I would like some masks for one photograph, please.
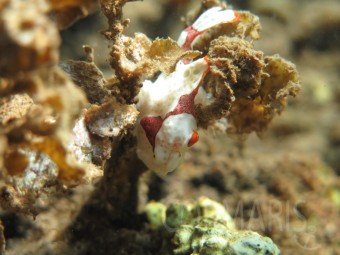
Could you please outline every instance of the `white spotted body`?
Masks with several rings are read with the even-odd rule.
[[[164,121],[162,126],[156,136],[155,146],[154,150],[145,135],[141,133],[142,137],[140,137],[139,144],[137,151],[138,156],[142,159],[147,166],[161,175],[164,175],[178,167],[182,160],[188,147],[188,143],[192,136],[193,131],[197,129],[196,119],[190,114],[180,114],[178,115],[170,116]],[[140,132],[145,132],[145,130],[140,130]]]
[[[197,124],[194,111],[194,101],[200,85],[209,68],[209,64],[206,58],[203,58],[186,65],[181,62],[178,63],[174,72],[169,75],[161,74],[155,82],[145,81],[138,97],[139,101],[137,107],[140,112],[139,124],[137,128],[137,137],[138,141],[137,154],[149,168],[163,175],[175,169],[181,161],[188,147],[194,144],[198,139],[197,128]]]
[[[190,26],[181,32],[180,36],[177,42],[183,49],[189,50],[193,48],[196,39],[205,31],[217,25],[224,23],[231,23],[239,20],[239,16],[237,12],[227,9],[223,9],[218,6],[217,7],[213,7],[209,9],[199,16],[197,20]]]
[[[207,94],[200,86],[210,67],[208,58],[205,57],[192,62],[187,60],[179,61],[174,72],[168,75],[164,73],[160,74],[156,81],[153,82],[148,80],[144,81],[143,85],[137,97],[138,101],[137,108],[140,112],[136,131],[138,143],[137,144],[137,153],[139,158],[151,169],[161,175],[164,175],[174,170],[180,164],[187,149],[198,141],[197,124],[195,109],[195,101],[202,103],[211,101]],[[192,49],[195,40],[201,33],[214,26],[223,23],[232,22],[238,19],[238,14],[231,10],[226,10],[219,7],[213,7],[202,14],[193,24],[182,32],[178,40],[178,44],[184,49],[188,50]]]

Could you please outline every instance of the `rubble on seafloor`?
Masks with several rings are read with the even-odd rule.
[[[235,230],[233,219],[228,217],[227,223],[220,218],[229,215],[222,206],[215,202],[201,198],[197,205],[179,204],[188,216],[187,222],[180,218],[181,224],[166,221],[172,218],[176,222],[176,217],[170,214],[172,206],[168,207],[166,217],[160,220],[151,219],[149,211],[150,205],[143,204],[147,187],[147,168],[136,155],[136,139],[134,132],[139,113],[136,107],[136,98],[145,80],[154,80],[160,73],[171,74],[180,59],[193,59],[207,55],[211,62],[210,71],[204,79],[203,89],[212,95],[214,103],[207,106],[197,106],[199,128],[214,128],[239,137],[254,132],[261,134],[277,115],[285,110],[288,96],[295,96],[300,90],[298,75],[294,64],[277,55],[267,56],[253,46],[253,40],[258,39],[261,28],[258,17],[247,11],[239,11],[240,20],[233,23],[220,24],[204,33],[195,43],[195,47],[187,52],[171,39],[151,39],[142,33],[137,33],[132,37],[122,34],[130,22],[123,17],[123,7],[129,0],[76,1],[34,0],[30,1],[6,0],[0,4],[0,198],[2,226],[0,223],[0,253],[15,254],[124,254],[125,250],[132,254],[226,254],[280,254],[277,246],[268,238],[251,231]],[[95,51],[89,46],[84,46],[85,61],[75,60],[59,62],[60,30],[68,27],[79,19],[98,10],[99,5],[108,22],[108,28],[102,33],[110,43],[109,65],[113,70],[112,76],[107,78],[97,66],[94,59]],[[215,0],[203,1],[200,8],[190,14],[185,22],[188,26],[205,10],[221,3]],[[204,201],[212,205],[219,213],[210,213],[198,204]],[[200,206],[201,218],[190,216]],[[165,221],[169,229],[161,229],[158,223]],[[158,204],[161,213],[165,213],[166,206]],[[168,1],[168,5],[176,5],[175,1]],[[13,237],[8,231],[13,228]]]
[[[270,238],[261,236],[255,232],[249,231],[239,231],[235,229],[235,224],[223,205],[204,197],[200,197],[196,203],[192,204],[172,204],[167,208],[164,204],[157,202],[151,202],[146,205],[145,209],[147,217],[150,223],[150,227],[159,232],[158,235],[170,235],[166,232],[175,232],[170,242],[165,237],[163,247],[173,250],[173,254],[198,254],[202,255],[207,254],[219,254],[223,255],[240,254],[267,254],[276,255],[281,254],[279,250]],[[167,255],[167,250],[162,252]]]

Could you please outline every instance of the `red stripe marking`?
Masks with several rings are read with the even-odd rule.
[[[182,95],[179,99],[178,103],[174,109],[174,110],[167,113],[164,119],[159,116],[146,116],[141,119],[140,123],[144,130],[148,140],[152,146],[154,152],[155,146],[155,140],[156,136],[162,125],[165,119],[172,115],[176,115],[186,113],[193,115],[196,119],[196,116],[194,104],[194,100],[200,86],[205,76],[210,69],[208,56],[204,56],[204,61],[208,64],[208,68],[203,73],[199,82],[197,86],[190,94]],[[188,145],[189,147],[198,141],[198,134],[197,135],[197,140],[191,142],[190,144],[191,139],[196,139],[192,137],[189,142]]]

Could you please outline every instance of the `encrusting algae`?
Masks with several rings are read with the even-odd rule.
[[[236,230],[234,221],[224,207],[220,204],[205,197],[200,197],[195,204],[172,204],[167,208],[162,203],[150,202],[145,208],[147,217],[151,227],[160,231],[168,231],[174,233],[170,244],[165,242],[162,246],[173,250],[173,254],[177,254],[206,255],[210,254],[225,255],[254,255],[259,254],[276,255],[280,254],[280,251],[270,238],[261,236],[255,232],[249,231],[240,231]],[[166,250],[161,254],[168,254]]]

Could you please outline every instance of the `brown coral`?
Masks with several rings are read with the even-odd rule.
[[[70,26],[78,20],[91,14],[98,10],[99,6],[97,1],[93,0],[48,0],[50,5],[50,9],[49,14],[56,23],[59,29],[65,29]]]
[[[287,101],[287,96],[290,95],[295,96],[300,89],[296,68],[294,64],[285,60],[278,56],[264,58],[263,62],[265,65],[262,71],[266,74],[261,80],[259,86],[258,91],[249,98],[242,96],[236,98],[232,105],[229,119],[231,126],[229,131],[234,133],[249,133],[253,131],[260,132],[266,129],[268,125],[275,115],[281,113],[285,108]]]
[[[84,97],[58,68],[42,69],[36,73],[17,80],[13,80],[12,95],[1,99],[1,133],[4,145],[7,144],[2,152],[3,158],[1,169],[3,180],[8,185],[16,188],[8,196],[24,202],[15,206],[19,210],[30,212],[36,211],[34,200],[44,193],[51,193],[44,188],[52,187],[55,192],[55,187],[60,186],[59,182],[69,185],[81,182],[84,172],[73,159],[68,156],[68,149],[66,148],[75,117],[77,117],[84,102]],[[9,201],[2,205],[9,209],[13,204],[9,198],[1,202]],[[71,100],[65,95],[76,92],[76,96]],[[5,190],[12,190],[8,186]]]
[[[248,35],[243,31],[257,31],[251,25],[258,26],[251,23],[249,26],[245,25],[246,29],[235,29],[242,32],[239,37],[234,37],[222,36],[209,42],[212,38],[205,36],[200,43],[204,41],[210,45],[208,55],[211,65],[211,69],[205,80],[203,86],[207,92],[212,93],[215,100],[212,104],[205,107],[198,106],[199,125],[205,128],[216,120],[227,117],[229,126],[228,127],[229,133],[246,134],[254,131],[259,132],[265,130],[269,123],[276,114],[282,112],[286,104],[287,96],[295,96],[300,89],[297,71],[295,65],[278,56],[269,57],[265,57],[263,52],[255,50],[252,44],[241,37]],[[247,17],[251,17],[249,13]]]
[[[68,73],[73,82],[83,89],[86,95],[89,102],[93,104],[97,104],[102,102],[108,95],[109,92],[107,88],[105,88],[108,82],[104,77],[103,73],[99,69],[94,62],[94,56],[93,49],[88,46],[83,46],[84,50],[86,54],[87,60],[85,61],[79,61],[69,60],[61,63],[60,65],[63,70]]]
[[[83,182],[84,171],[69,153],[67,146],[70,138],[74,120],[79,114],[85,102],[85,98],[82,93],[67,77],[59,68],[54,66],[58,59],[59,34],[55,25],[48,17],[48,4],[44,1],[37,1],[33,4],[14,0],[2,5],[0,11],[0,50],[1,54],[0,63],[1,88],[0,109],[0,139],[2,144],[0,165],[1,177],[1,196],[0,203],[4,209],[36,214],[40,209],[40,202],[48,202],[48,196],[52,195],[61,189],[62,185],[72,185]],[[69,95],[73,95],[72,99]]]
[[[58,49],[60,42],[58,31],[56,26],[46,15],[48,10],[48,6],[45,0],[35,0],[33,4],[30,2],[13,0],[0,7],[0,57],[0,76],[13,77],[23,72],[31,71],[41,66],[48,66],[56,63],[58,59]]]

